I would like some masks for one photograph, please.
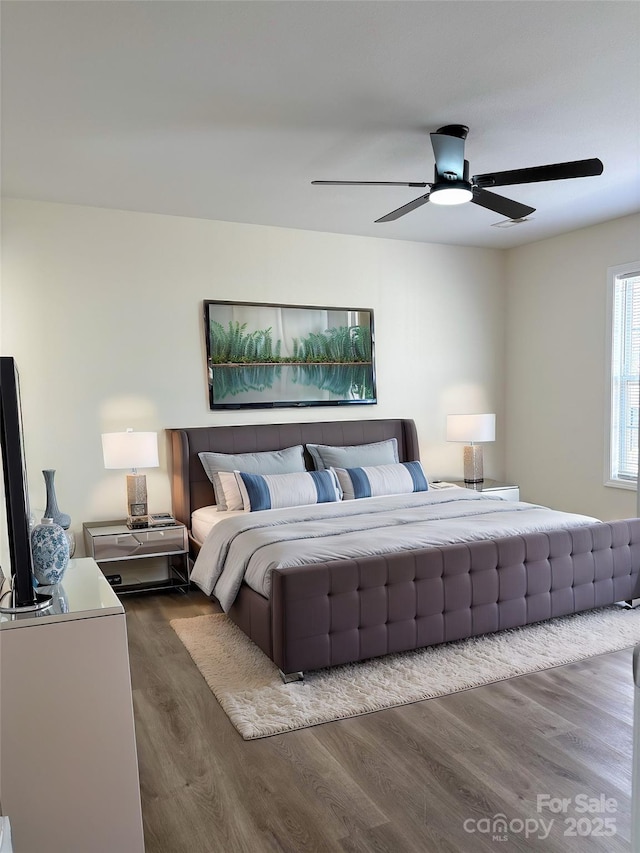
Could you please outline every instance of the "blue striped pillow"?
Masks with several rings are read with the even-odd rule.
[[[344,500],[427,491],[429,487],[427,478],[419,461],[367,467],[349,468],[337,468],[333,469],[342,488]]]
[[[339,501],[341,497],[341,491],[335,472],[328,470],[284,474],[262,475],[234,472],[242,496],[244,508],[247,512]]]

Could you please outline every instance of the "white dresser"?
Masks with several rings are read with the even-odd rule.
[[[0,720],[0,779],[3,813],[10,818],[14,853],[143,853],[144,846],[125,615],[122,605],[92,558],[72,559],[52,608],[37,614],[0,615],[0,634],[2,709]]]

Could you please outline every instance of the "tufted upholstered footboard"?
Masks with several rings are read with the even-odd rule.
[[[315,669],[515,627],[640,596],[640,518],[602,523],[566,531],[533,534],[391,553],[385,556],[345,560],[274,570],[270,601],[244,585],[229,615],[285,673]],[[420,459],[415,423],[407,419],[391,419],[204,427],[171,430],[173,511],[176,517],[190,527],[193,510],[214,503],[214,493],[197,453],[212,450],[227,453],[268,451],[311,442],[338,445],[353,445],[396,438],[400,462]],[[311,459],[305,450],[306,467],[311,468]],[[191,539],[194,556],[200,545]]]
[[[230,615],[285,673],[316,669],[483,634],[640,597],[640,518],[594,524],[586,527],[488,540],[274,570],[270,602],[245,586]]]

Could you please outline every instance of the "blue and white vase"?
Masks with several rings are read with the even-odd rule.
[[[70,527],[71,519],[69,515],[60,511],[57,502],[54,484],[55,469],[46,469],[42,471],[45,481],[47,502],[44,516],[51,519],[65,530]]]
[[[31,531],[31,546],[33,561],[33,571],[38,583],[44,585],[52,585],[60,582],[66,570],[69,560],[69,543],[64,529],[50,518],[45,518]]]

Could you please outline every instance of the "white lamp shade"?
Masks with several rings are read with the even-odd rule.
[[[159,467],[157,433],[153,432],[139,432],[127,431],[114,433],[102,434],[102,440],[104,467],[108,469],[131,469]]]
[[[454,442],[495,442],[495,414],[457,414],[447,416],[446,440]]]

